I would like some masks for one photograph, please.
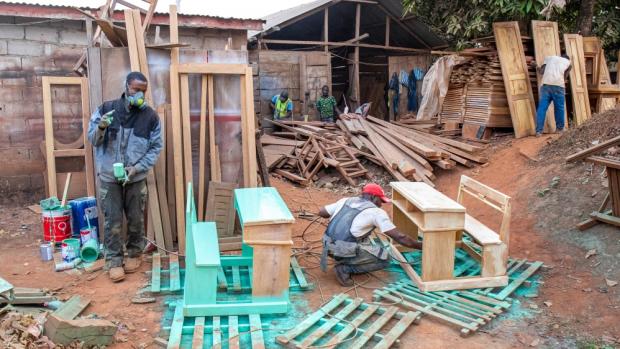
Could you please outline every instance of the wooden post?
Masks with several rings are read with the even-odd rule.
[[[324,10],[324,19],[323,38],[325,43],[324,46],[324,51],[327,53],[329,50],[328,44],[329,40],[329,25],[328,21],[329,13],[329,9],[327,6]],[[619,53],[620,55],[620,50]]]
[[[619,84],[620,86],[620,48],[617,52],[617,56],[616,71],[616,84]]]
[[[390,45],[390,18],[387,14],[386,16],[385,33],[385,45],[386,47]]]
[[[356,46],[354,50],[354,62],[353,91],[355,99],[355,105],[358,106],[360,105],[360,96],[359,73],[359,46]],[[360,30],[361,8],[361,4],[357,2],[356,7],[355,34],[356,38],[360,36]]]
[[[206,148],[206,127],[207,119],[206,121],[207,107],[207,75],[202,75],[201,80],[201,90],[200,125],[199,148],[199,164],[198,207],[198,220],[203,222],[204,218],[205,190],[205,164],[206,156],[205,152]]]

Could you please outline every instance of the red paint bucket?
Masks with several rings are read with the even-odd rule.
[[[71,219],[71,209],[60,209],[58,210],[45,210],[42,212],[43,232],[43,237],[45,241],[61,242],[65,239],[70,238],[72,234]]]

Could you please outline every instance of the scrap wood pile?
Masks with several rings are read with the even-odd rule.
[[[437,167],[448,170],[459,164],[469,167],[488,161],[480,152],[485,148],[430,133],[432,128],[428,121],[403,120],[391,123],[371,116],[364,117],[354,114],[343,114],[335,124],[329,124],[318,122],[272,121],[275,125],[281,127],[284,131],[260,137],[265,152],[266,164],[270,172],[277,174],[301,185],[306,186],[317,180],[325,174],[324,169],[334,168],[344,180],[353,186],[359,178],[372,179],[372,175],[360,160],[364,159],[384,168],[397,181],[422,181],[434,186],[432,182],[436,177],[433,172]]]

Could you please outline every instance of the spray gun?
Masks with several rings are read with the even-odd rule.
[[[114,176],[117,180],[118,181],[123,183],[123,185],[127,183],[128,181],[128,177],[123,163],[114,163],[113,166],[113,170]]]

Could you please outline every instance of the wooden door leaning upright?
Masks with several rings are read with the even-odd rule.
[[[526,136],[535,134],[535,119],[536,111],[531,86],[520,33],[517,22],[499,22],[493,24],[493,28],[505,87],[513,126],[516,138],[521,138]]]
[[[574,119],[576,126],[581,124],[591,117],[591,113],[586,76],[586,66],[583,48],[582,36],[578,34],[564,34],[564,41],[566,53],[571,61],[572,67],[570,73],[570,83],[573,106]]]
[[[532,33],[535,51],[535,60],[538,67],[541,67],[544,63],[545,58],[551,56],[560,56],[561,54],[557,22],[545,21],[538,21],[532,20]],[[545,129],[543,130],[547,133],[553,133],[556,129],[556,125],[554,115],[554,105],[550,105],[546,113]],[[537,80],[539,91],[539,97],[542,84],[542,74],[537,72]],[[565,124],[565,128],[568,128],[567,112],[565,104],[564,114]]]

